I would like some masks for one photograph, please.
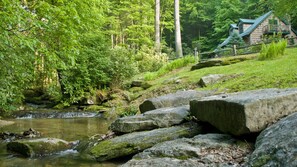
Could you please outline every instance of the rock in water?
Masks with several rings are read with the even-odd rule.
[[[251,156],[250,156],[248,164],[245,166],[252,167],[268,167],[272,166],[295,167],[297,166],[297,113],[295,113],[279,121],[273,125],[261,132],[256,141],[255,149]]]
[[[60,139],[52,138],[39,138],[41,139],[23,140],[18,140],[7,144],[7,150],[10,151],[17,153],[24,156],[25,157],[35,157],[48,155],[53,153],[65,150],[70,148],[71,146],[71,144],[66,141]]]
[[[118,133],[130,133],[136,131],[151,130],[151,129],[168,127],[182,123],[189,114],[189,106],[180,106],[182,107],[170,108],[162,108],[146,112],[143,114],[139,115],[120,118],[116,120],[111,124],[110,129],[115,132]]]
[[[136,132],[116,137],[112,139],[103,141],[98,143],[97,145],[90,149],[90,153],[95,157],[97,161],[104,161],[116,158],[135,154],[140,152],[158,143],[184,137],[192,137],[202,132],[202,126],[195,123],[188,123],[183,125],[166,128],[157,129],[150,131]]]
[[[8,126],[14,124],[14,123],[15,122],[11,121],[0,120],[0,128],[6,126]]]
[[[251,151],[250,146],[248,143],[237,140],[228,135],[222,134],[207,134],[205,135],[198,135],[193,138],[188,139],[184,138],[171,141],[164,142],[156,145],[151,148],[147,149],[140,153],[134,156],[132,160],[129,161],[125,164],[121,166],[124,167],[153,166],[161,167],[176,166],[181,167],[186,166],[188,167],[192,166],[207,167],[218,166],[233,167],[237,167],[241,166],[244,162],[245,158]]]
[[[151,98],[144,101],[139,107],[141,113],[143,113],[147,111],[154,110],[159,108],[170,107],[176,107],[185,105],[189,105],[189,101],[195,99],[199,99],[206,96],[213,94],[213,92],[209,91],[202,91],[188,90],[186,91],[179,91],[175,93],[169,94],[162,96],[157,97],[155,98]]]
[[[266,128],[270,124],[275,122],[281,118],[292,113],[297,111],[297,89],[265,89],[261,90],[248,91],[224,95],[219,95],[208,97],[198,100],[192,100],[190,103],[190,114],[195,117],[199,120],[203,121],[208,122],[223,132],[230,133],[236,135],[248,134],[255,132],[259,132]]]

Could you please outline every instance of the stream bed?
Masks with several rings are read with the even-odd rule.
[[[7,131],[8,132],[21,133],[31,128],[35,129],[37,131],[41,132],[41,137],[50,137],[62,139],[68,141],[75,141],[88,138],[96,134],[105,134],[108,130],[111,120],[100,117],[86,118],[81,118],[77,117],[75,118],[67,118],[35,119],[28,118],[24,119],[12,119],[15,123],[15,124],[1,128],[0,129],[1,132]],[[6,151],[6,143],[0,143],[0,166],[3,167],[61,167],[65,167],[69,166],[74,167],[110,167],[117,166],[123,163],[119,161],[99,163],[95,161],[87,161],[80,158],[79,153],[74,150],[67,150],[57,154],[45,157],[37,158],[24,158],[17,156],[11,154]]]

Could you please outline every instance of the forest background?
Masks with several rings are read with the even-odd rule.
[[[176,57],[174,49],[175,42],[174,27],[174,1],[160,0],[160,26],[161,52],[156,52],[155,43],[155,0],[144,1],[140,0],[0,0],[0,6],[0,103],[0,110],[1,114],[14,110],[23,103],[27,90],[37,90],[52,100],[65,106],[76,103],[88,94],[100,89],[111,89],[121,87],[123,82],[130,77],[142,72],[156,71],[171,59]],[[297,1],[293,0],[183,0],[179,2],[182,39],[183,55],[192,55],[195,47],[200,52],[211,51],[228,36],[229,25],[237,22],[239,18],[249,18],[253,19],[271,10],[275,11],[277,15],[290,21],[293,27],[297,28]]]

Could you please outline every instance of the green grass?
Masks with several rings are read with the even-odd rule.
[[[150,81],[153,86],[146,90],[137,93],[142,95],[146,95],[145,98],[152,96],[159,95],[163,93],[174,92],[177,90],[187,89],[206,90],[216,90],[219,92],[236,92],[240,91],[249,90],[269,88],[284,88],[297,87],[297,48],[290,48],[286,50],[284,56],[278,57],[274,59],[269,60],[261,61],[257,59],[249,60],[230,65],[205,68],[193,71],[190,71],[191,66],[188,66],[171,71],[162,76]],[[215,84],[205,88],[199,88],[198,83],[199,79],[204,76],[209,74],[242,74],[235,78],[222,82]],[[179,80],[179,82],[167,82],[175,78]]]
[[[155,72],[151,72],[147,73],[144,75],[144,79],[147,81],[155,79],[166,74],[175,69],[177,69],[186,66],[195,62],[195,58],[192,56],[186,56],[186,57],[179,59],[177,59],[167,64],[162,67],[157,71]]]

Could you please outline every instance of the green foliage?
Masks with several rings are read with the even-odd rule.
[[[33,14],[21,7],[21,1],[15,0],[4,0],[0,2],[0,10],[1,8],[0,17],[1,22],[0,25],[0,61],[1,65],[0,72],[0,114],[5,114],[9,111],[15,109],[15,104],[21,104],[23,97],[22,91],[30,87],[30,84],[33,78],[35,52],[39,43],[36,39],[31,37],[35,34],[31,31],[37,31],[39,22]]]
[[[164,75],[169,72],[175,69],[177,69],[183,67],[187,65],[195,62],[195,58],[192,56],[188,56],[178,59],[175,60],[165,65],[157,71],[155,72],[150,72],[145,74],[144,79],[147,80],[152,80],[163,75]]]
[[[123,109],[125,110],[120,113],[119,114],[120,117],[132,116],[137,114],[138,112],[138,107],[134,106],[128,106],[130,107],[126,107]]]
[[[121,86],[121,85],[124,80],[129,78],[135,75],[138,71],[137,65],[134,59],[132,51],[127,49],[123,47],[115,47],[109,51],[110,57],[111,68],[109,69],[110,71],[110,76],[112,81],[111,84],[116,87]]]
[[[287,41],[285,40],[281,40],[277,43],[273,42],[269,44],[262,44],[262,46],[259,57],[259,60],[263,60],[272,59],[285,54],[284,53],[284,52],[287,45]]]
[[[228,46],[233,47],[233,45],[240,46],[244,46],[245,44],[245,43],[242,38],[237,32],[234,32],[231,34],[231,38],[229,42],[230,45]]]
[[[156,71],[164,65],[168,60],[167,56],[164,54],[156,54],[154,49],[153,48],[151,49],[145,46],[143,46],[135,55],[135,59],[140,73],[141,72]]]
[[[297,57],[296,59],[297,52],[297,48],[287,48],[285,51],[285,56],[280,57],[269,61],[258,61],[257,59],[253,59],[230,65],[222,66],[217,66],[190,71],[189,68],[183,68],[176,72],[170,72],[165,75],[167,76],[160,77],[150,81],[150,83],[154,86],[148,90],[144,90],[138,93],[143,95],[144,94],[154,92],[158,92],[168,90],[174,91],[184,89],[190,89],[197,86],[197,81],[202,77],[211,74],[215,74],[236,75],[236,78],[231,78],[228,80],[211,85],[202,89],[207,90],[215,90],[218,92],[236,92],[240,91],[260,89],[271,88],[288,88],[297,87],[297,65]],[[171,86],[170,84],[163,84],[170,78],[179,78],[182,84],[175,84]],[[245,55],[250,58],[259,56],[257,54],[250,55]]]

